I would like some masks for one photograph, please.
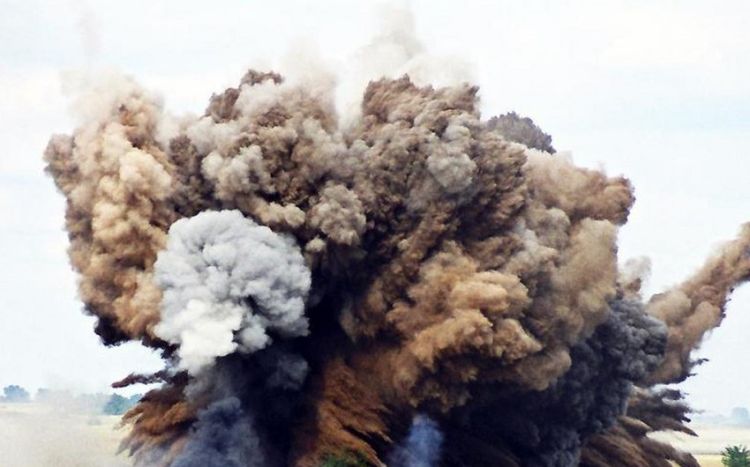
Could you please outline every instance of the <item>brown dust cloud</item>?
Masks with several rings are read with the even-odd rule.
[[[212,95],[202,116],[172,117],[158,99],[130,78],[113,77],[78,98],[79,125],[70,135],[53,135],[45,152],[48,173],[67,200],[66,223],[70,260],[79,277],[79,293],[87,313],[97,317],[96,332],[107,346],[136,340],[161,352],[166,369],[154,375],[131,375],[116,384],[161,383],[123,418],[131,431],[122,445],[137,466],[203,467],[292,466],[643,466],[698,466],[694,457],[648,436],[659,430],[685,431],[690,411],[679,392],[666,385],[687,379],[696,363],[690,356],[705,334],[721,323],[729,294],[750,275],[750,228],[746,228],[676,287],[648,298],[641,293],[642,271],[635,265],[618,266],[617,235],[636,199],[628,179],[575,166],[530,119],[513,113],[487,118],[479,113],[478,88],[469,83],[446,87],[417,83],[408,77],[371,79],[350,119],[339,117],[333,80],[291,80],[275,72],[249,70],[235,86]]]

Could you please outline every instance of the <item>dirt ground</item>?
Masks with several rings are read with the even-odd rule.
[[[719,454],[726,446],[733,445],[741,445],[750,446],[750,428],[746,427],[732,427],[697,425],[690,426],[698,435],[698,437],[693,437],[681,434],[660,434],[653,436],[660,440],[664,440],[675,446],[692,453],[697,454]]]
[[[750,427],[733,427],[702,425],[694,425],[690,427],[698,434],[698,438],[680,434],[665,433],[654,435],[657,439],[666,441],[695,455],[701,466],[710,467],[722,467],[721,458],[719,454],[727,445],[744,445],[750,447]]]
[[[125,433],[118,427],[119,417],[81,414],[73,410],[54,408],[48,405],[31,404],[0,404],[0,456],[2,467],[126,467],[130,465],[125,456],[116,454],[119,443]],[[726,446],[736,444],[750,445],[750,428],[721,427],[696,425],[692,427],[698,434],[698,438],[673,434],[656,434],[655,438],[669,442],[696,455],[702,467],[721,467],[720,451]]]
[[[698,455],[696,457],[701,466],[706,467],[723,467],[723,464],[721,462],[721,456],[717,455]]]
[[[129,465],[125,457],[115,455],[124,432],[117,430],[120,417],[112,416],[86,415],[44,405],[30,404],[0,404],[0,464],[4,467],[125,467]]]

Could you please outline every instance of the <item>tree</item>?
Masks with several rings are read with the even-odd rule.
[[[108,415],[121,415],[128,411],[131,408],[141,399],[142,395],[138,394],[134,395],[129,398],[126,398],[117,394],[113,394],[106,403],[103,408],[103,412]]]
[[[743,445],[727,446],[722,452],[722,464],[727,467],[750,467],[750,451]]]
[[[103,408],[103,412],[108,415],[122,415],[127,411],[128,407],[128,400],[125,398],[117,394],[113,394],[109,399]]]
[[[1,401],[13,403],[24,402],[29,402],[30,398],[28,391],[22,387],[17,385],[10,385],[3,388],[4,396]]]

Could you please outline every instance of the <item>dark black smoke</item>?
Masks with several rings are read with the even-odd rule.
[[[507,139],[524,145],[530,148],[541,150],[550,153],[556,152],[552,144],[552,137],[535,124],[531,118],[519,116],[516,112],[510,112],[505,114],[490,118],[487,123],[488,128],[497,131]]]
[[[211,403],[206,409],[199,413],[198,420],[189,436],[186,447],[172,463],[172,467],[262,467],[268,465],[262,449],[261,442],[256,432],[252,418],[243,410],[240,400],[234,396]]]
[[[186,392],[195,401],[209,400],[208,407],[199,413],[193,429],[188,435],[186,447],[168,466],[173,467],[264,467],[285,465],[290,447],[288,427],[299,406],[299,391],[307,377],[308,367],[306,361],[280,343],[256,353],[251,359],[232,356],[219,359],[207,385],[187,387]]]
[[[574,346],[571,353],[572,363],[570,370],[548,389],[541,392],[526,394],[511,393],[482,407],[475,407],[465,416],[469,426],[458,428],[469,430],[482,427],[477,435],[491,443],[493,439],[502,438],[523,461],[522,465],[532,467],[567,467],[577,465],[584,440],[591,434],[603,432],[614,424],[618,416],[623,415],[633,387],[657,367],[662,360],[666,345],[666,327],[660,322],[644,313],[642,303],[628,299],[619,299],[612,302],[608,320],[598,327],[590,338]],[[471,465],[479,459],[467,462],[465,457],[458,465]]]

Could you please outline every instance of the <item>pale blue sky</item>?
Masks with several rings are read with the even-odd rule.
[[[649,291],[659,291],[691,273],[719,241],[731,238],[741,223],[750,219],[750,152],[747,142],[750,126],[750,4],[743,0],[710,2],[700,1],[455,1],[411,1],[417,36],[431,56],[446,57],[434,71],[450,74],[456,69],[479,82],[485,116],[513,110],[532,117],[553,136],[556,149],[571,150],[577,163],[629,176],[634,182],[638,199],[629,224],[621,232],[621,259],[645,254],[654,261]],[[249,65],[272,66],[282,63],[289,50],[316,50],[321,59],[337,70],[379,30],[376,3],[346,1],[90,1],[58,1],[0,0],[0,187],[0,321],[0,386],[14,382],[32,388],[47,386],[99,391],[129,371],[159,369],[160,361],[136,345],[102,350],[75,294],[75,279],[65,255],[66,238],[62,230],[64,202],[42,171],[41,153],[51,132],[70,132],[73,124],[61,86],[61,74],[104,67],[120,69],[163,95],[170,110],[201,112],[211,93],[236,82]],[[733,299],[724,325],[706,342],[699,356],[711,358],[685,386],[695,407],[722,412],[736,405],[750,406],[750,386],[747,335],[750,328],[750,288],[740,288]]]

